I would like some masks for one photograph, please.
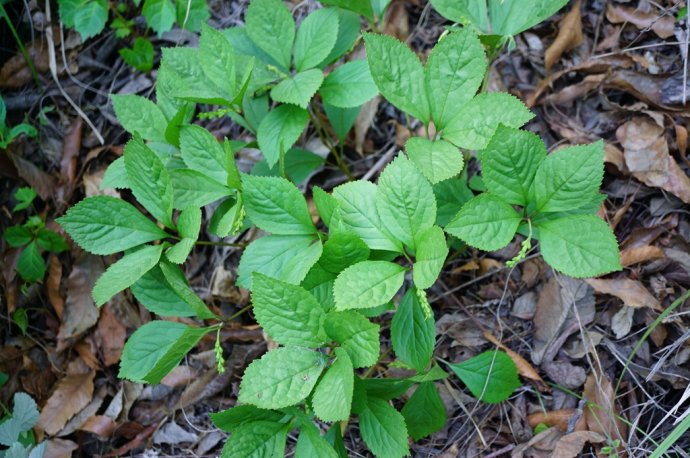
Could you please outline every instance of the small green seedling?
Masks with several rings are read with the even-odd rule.
[[[29,395],[20,392],[14,394],[12,411],[0,419],[0,444],[9,448],[0,452],[0,458],[39,458],[43,457],[46,447],[46,441],[36,445],[36,439],[32,429],[37,422],[39,417],[39,413],[35,402]]]
[[[0,150],[6,149],[13,141],[21,135],[24,134],[30,137],[35,137],[37,133],[36,129],[31,125],[27,123],[20,123],[10,128],[7,124],[7,115],[6,106],[3,98],[0,95]]]
[[[69,248],[60,234],[46,228],[43,219],[36,214],[28,217],[24,224],[9,227],[2,236],[10,247],[21,249],[17,264],[17,270],[23,280],[27,282],[37,282],[44,278],[46,270],[46,265],[41,252],[61,253]],[[36,194],[34,190],[28,187],[18,188],[14,196],[17,203],[13,208],[13,212],[25,210],[31,206]]]

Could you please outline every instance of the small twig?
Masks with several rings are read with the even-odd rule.
[[[371,179],[374,175],[388,163],[389,163],[395,153],[398,149],[396,145],[392,146],[374,165],[369,171],[362,176],[362,180],[367,180]]]
[[[104,138],[99,131],[87,116],[71,98],[66,92],[60,83],[57,74],[57,67],[53,34],[52,28],[50,25],[45,28],[47,42],[48,42],[49,65],[51,74],[61,94],[75,110],[78,114],[87,124],[95,134],[101,145],[105,144]],[[51,16],[50,1],[46,0],[46,4],[45,13],[48,24],[52,22]]]
[[[507,453],[514,449],[516,445],[511,443],[494,452],[490,454],[485,456],[484,458],[495,458]]]

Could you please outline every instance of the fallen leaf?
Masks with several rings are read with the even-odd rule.
[[[556,38],[552,44],[546,49],[544,63],[546,72],[558,61],[563,53],[569,51],[582,44],[583,40],[581,14],[581,0],[577,0],[570,11],[564,16],[559,25],[559,30]]]
[[[57,315],[61,321],[63,317],[64,307],[65,302],[60,293],[60,288],[62,276],[62,265],[59,259],[56,255],[51,255],[48,262],[48,273],[45,284],[47,296]]]
[[[94,387],[93,383],[95,371],[91,370],[85,373],[71,374],[66,376],[58,382],[54,392],[48,400],[42,410],[36,427],[50,435],[56,435],[74,415],[88,405],[92,398]]]
[[[516,365],[518,372],[521,376],[534,382],[540,392],[551,392],[551,390],[531,364],[521,356],[501,343],[494,335],[487,331],[484,332],[484,337],[489,341],[502,350],[506,352]]]
[[[95,282],[104,270],[103,264],[100,258],[83,252],[75,261],[67,282],[67,295],[65,303],[65,311],[58,335],[58,352],[67,347],[69,340],[79,335],[96,324],[99,314],[92,297],[91,292]]]
[[[155,433],[153,437],[153,442],[156,444],[171,444],[194,443],[199,439],[197,435],[184,429],[175,422],[169,422]]]
[[[86,420],[79,428],[80,430],[87,431],[102,437],[110,437],[113,433],[117,426],[113,419],[107,416],[101,415],[94,415]]]
[[[661,188],[675,195],[686,203],[690,203],[690,179],[683,171],[669,153],[669,147],[664,135],[664,128],[648,116],[637,116],[619,127],[616,132],[616,136],[623,147],[626,165],[634,177],[649,186]]]
[[[625,267],[635,264],[651,260],[665,257],[663,250],[659,247],[655,246],[645,245],[646,246],[641,246],[623,249],[620,253],[620,261],[622,266]]]
[[[545,424],[550,427],[556,426],[563,432],[567,431],[569,421],[577,411],[576,409],[561,409],[545,412],[536,412],[527,416],[527,420],[530,427],[534,428],[539,424]],[[580,419],[584,422],[584,416]]]
[[[597,293],[615,296],[622,300],[625,305],[629,307],[636,308],[648,307],[659,311],[663,310],[659,302],[645,287],[640,281],[625,278],[618,278],[614,279],[587,279],[585,280]]]
[[[101,352],[105,366],[108,367],[118,363],[124,346],[126,335],[126,328],[118,319],[113,312],[109,304],[106,304],[101,310],[100,316],[97,327],[96,336]]]
[[[615,417],[618,413],[614,403],[615,397],[612,385],[610,379],[605,375],[594,369],[598,374],[597,378],[593,373],[588,376],[583,393],[583,398],[587,399],[587,404],[584,414],[588,430],[601,434],[606,437],[612,442],[616,440],[620,440],[620,446],[617,453],[621,453],[624,449],[625,439],[627,435],[627,426]]]
[[[607,438],[596,432],[590,431],[577,431],[561,437],[557,443],[553,453],[553,457],[564,458],[573,458],[579,456],[584,447],[587,443],[597,444],[605,442]]]
[[[0,70],[0,87],[17,89],[20,88],[33,79],[31,71],[22,53],[18,51],[16,54],[6,61]],[[40,73],[46,72],[49,68],[49,58],[47,46],[42,40],[38,40],[37,42],[26,44],[25,49],[36,69]],[[60,36],[59,32],[56,36]]]
[[[624,153],[617,147],[609,143],[606,143],[604,149],[604,161],[613,165],[621,172],[626,172],[627,168],[625,164]]]
[[[138,448],[143,445],[145,440],[154,433],[158,427],[158,423],[153,423],[145,429],[137,434],[132,440],[120,447],[104,455],[103,454],[104,458],[110,458],[119,457],[124,455],[133,450]]]
[[[611,329],[618,340],[629,334],[632,328],[635,308],[624,306],[614,314],[611,320]]]
[[[47,441],[46,448],[42,458],[72,458],[72,452],[78,449],[78,445],[74,442],[69,440],[55,438]]]
[[[555,427],[552,427],[534,436],[534,437],[527,442],[519,445],[511,452],[511,458],[538,457],[555,456],[552,453],[558,441],[563,435],[559,428]]]
[[[665,39],[674,35],[674,29],[675,19],[672,15],[664,13],[660,11],[653,11],[649,9],[644,10],[639,7],[629,7],[608,3],[606,14],[607,19],[613,24],[626,23],[631,23],[641,30],[650,29],[654,31],[659,37]]]

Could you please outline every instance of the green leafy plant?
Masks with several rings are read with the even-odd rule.
[[[45,222],[39,215],[33,215],[28,217],[24,224],[9,227],[2,236],[9,246],[21,250],[17,263],[17,270],[23,280],[29,282],[35,282],[43,279],[46,271],[46,265],[42,255],[43,251],[59,253],[68,249],[66,242],[59,234],[45,227]],[[17,189],[14,196],[17,203],[13,208],[13,212],[21,211],[30,207],[37,194],[33,189],[26,187]]]
[[[23,134],[27,135],[29,137],[35,137],[37,133],[36,129],[31,125],[27,123],[20,123],[10,128],[7,124],[7,115],[6,106],[3,98],[0,95],[0,149],[5,149],[18,137]]]
[[[35,401],[28,395],[24,393],[19,392],[14,394],[12,411],[0,419],[0,444],[9,447],[5,450],[0,451],[0,457],[5,458],[41,458],[45,451],[47,443],[43,442],[37,445],[35,436],[32,429],[38,420],[39,414]]]
[[[254,0],[248,9],[246,27],[217,31],[203,26],[199,47],[164,49],[156,87],[156,103],[131,94],[112,97],[117,118],[132,135],[122,157],[109,166],[101,186],[129,189],[148,216],[127,201],[107,196],[88,197],[73,207],[58,221],[77,244],[89,252],[103,255],[124,254],[98,279],[92,294],[99,307],[128,287],[142,305],[158,317],[135,331],[124,346],[119,376],[138,382],[157,383],[207,334],[215,331],[219,371],[224,368],[219,332],[226,322],[192,291],[180,266],[199,242],[204,228],[222,238],[254,225],[264,233],[243,249],[236,284],[251,291],[253,316],[277,346],[250,364],[242,377],[237,406],[211,416],[218,427],[232,433],[223,450],[223,457],[282,456],[288,432],[299,430],[295,457],[346,456],[342,434],[355,416],[362,439],[376,456],[399,457],[409,453],[408,437],[418,440],[442,429],[447,415],[434,382],[450,376],[434,359],[435,333],[434,313],[425,292],[434,285],[457,238],[484,251],[504,248],[519,232],[525,237],[516,264],[538,239],[545,260],[559,271],[576,276],[597,275],[620,268],[616,240],[608,226],[594,215],[602,199],[598,192],[603,173],[602,143],[572,147],[549,154],[538,136],[518,129],[533,116],[517,99],[507,94],[477,94],[486,73],[486,56],[480,40],[469,28],[450,32],[433,48],[426,65],[404,44],[384,35],[364,34],[368,59],[332,66],[359,37],[359,14],[367,16],[373,3],[347,2],[356,14],[333,8],[314,11],[296,29],[291,14],[279,0]],[[376,92],[437,134],[411,138],[402,152],[382,170],[376,183],[354,179],[331,190],[311,188],[315,211],[310,212],[305,195],[294,183],[322,162],[309,160],[309,152],[293,147],[307,125],[327,139],[318,109],[323,108],[341,143],[350,126],[338,122]],[[491,403],[504,402],[520,384],[515,364],[506,353],[492,349],[460,363],[444,363],[479,401]],[[228,115],[255,135],[264,160],[248,173],[239,172],[233,153],[246,144],[217,137],[192,122],[198,102],[220,108],[198,113],[200,118]],[[473,177],[478,196],[469,189],[464,164],[476,150],[483,175]],[[391,355],[380,353],[380,327],[390,319]],[[379,377],[388,363],[408,370],[404,378]],[[165,317],[197,317],[198,327],[169,320]],[[213,204],[215,211],[204,226],[201,207]]]

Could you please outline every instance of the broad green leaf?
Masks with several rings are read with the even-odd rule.
[[[480,87],[486,71],[486,57],[482,46],[476,34],[469,29],[464,28],[444,36],[432,50],[429,56],[425,71],[425,77],[426,89],[432,118],[437,129],[442,130],[456,113],[458,108],[470,100]]]
[[[437,217],[436,224],[443,227],[447,225],[459,211],[465,203],[474,197],[472,192],[467,185],[467,178],[465,172],[459,176],[437,183],[433,187],[437,203]]]
[[[167,119],[173,119],[180,110],[186,110],[186,116],[185,121],[190,122],[196,108],[194,104],[188,101],[174,97],[174,93],[176,90],[176,85],[178,81],[177,76],[177,72],[169,65],[165,65],[162,61],[157,74],[155,89],[156,97],[156,103],[164,114]]]
[[[413,394],[407,401],[401,411],[406,423],[409,435],[416,441],[441,430],[445,424],[447,414],[440,396],[436,387],[433,382],[425,382],[420,384]]]
[[[231,45],[222,33],[204,24],[201,29],[201,33],[199,45],[199,58],[202,62],[214,64],[203,65],[202,69],[207,78],[219,88],[223,90],[225,95],[229,98],[235,95],[236,91],[235,85],[236,81],[235,58],[235,54]],[[181,0],[183,4],[188,0]]]
[[[520,215],[515,211],[511,205],[498,197],[485,193],[475,197],[465,204],[457,215],[445,228],[446,232],[461,239],[470,245],[486,251],[494,251],[505,247],[513,238],[521,221]]]
[[[311,422],[305,422],[300,425],[300,432],[295,449],[295,458],[310,458],[314,457],[325,458],[338,458],[339,455],[320,433],[319,429]]]
[[[329,55],[336,43],[338,37],[339,17],[336,9],[332,8],[325,8],[316,10],[307,16],[301,24],[296,34],[294,48],[294,62],[296,70],[299,72],[319,66]]]
[[[491,33],[507,36],[513,36],[545,20],[554,14],[566,4],[569,0],[536,0],[531,2],[525,3],[519,0],[504,0],[500,2],[489,1],[489,15],[491,23]]]
[[[229,94],[209,80],[203,70],[204,63],[201,59],[201,55],[197,49],[185,47],[178,47],[174,48],[162,48],[161,70],[164,72],[167,91],[170,95],[183,100],[204,103],[224,105],[231,105],[235,94]]]
[[[278,177],[267,177],[244,175],[242,179],[244,204],[248,215],[254,224],[265,231],[276,234],[287,235],[313,234],[317,231],[314,226],[305,200],[298,188],[286,179]]]
[[[355,43],[359,37],[361,24],[359,15],[349,10],[336,8],[339,20],[338,35],[335,45],[328,56],[324,59],[320,65],[321,68],[334,62],[353,49]]]
[[[430,109],[425,86],[425,74],[423,65],[415,53],[407,46],[391,36],[365,33],[364,38],[369,66],[373,79],[382,95],[396,107],[428,124],[430,117]]]
[[[234,150],[238,150],[245,146],[244,142],[231,141],[226,138],[223,144],[224,156],[228,173],[226,184],[233,189],[241,189],[241,178],[236,162],[235,164]]]
[[[159,265],[161,272],[167,283],[177,296],[187,303],[194,311],[198,318],[205,319],[219,319],[219,317],[209,310],[205,303],[199,297],[190,287],[181,269],[177,266],[162,259]]]
[[[306,109],[310,101],[323,82],[324,80],[323,72],[319,69],[308,69],[284,79],[271,90],[271,98],[278,102],[290,104]]]
[[[316,387],[312,399],[312,406],[317,417],[323,421],[332,422],[346,420],[349,418],[353,395],[354,383],[353,364],[346,350],[342,348],[336,348],[335,353],[336,359],[327,370]]]
[[[201,30],[202,24],[206,23],[210,17],[209,7],[206,0],[176,0],[176,4],[177,22],[180,27],[186,30],[197,32]]]
[[[438,366],[439,365],[434,365],[430,370],[425,373],[416,375],[408,378],[408,380],[418,383],[431,382],[448,378],[449,374]]]
[[[469,0],[431,0],[433,7],[444,17],[455,22],[466,25],[472,25],[478,30],[484,34],[489,33],[488,20],[487,4],[486,0],[473,1]]]
[[[403,396],[414,383],[410,379],[382,378],[367,378],[365,379],[359,379],[366,390],[367,397],[369,396],[385,400],[391,400]]]
[[[322,252],[322,243],[312,235],[272,235],[260,238],[251,243],[245,250],[240,260],[237,284],[246,289],[252,289],[252,273],[257,272],[293,284],[299,284],[304,278],[313,265],[317,262]]]
[[[537,212],[552,212],[573,210],[588,202],[592,195],[597,194],[603,180],[604,164],[604,142],[600,140],[594,144],[573,146],[559,150],[551,154],[541,163],[534,178],[533,191]]]
[[[147,272],[157,265],[162,253],[163,245],[159,245],[151,246],[149,245],[131,253],[127,254],[108,268],[95,283],[92,294],[97,307],[103,305],[115,295],[120,292],[129,287],[137,281]]]
[[[274,109],[265,116],[258,127],[257,138],[259,146],[269,166],[272,167],[278,162],[281,155],[286,153],[297,141],[308,123],[309,118],[307,111],[299,107],[290,105],[281,105]]]
[[[286,152],[284,159],[284,171],[287,178],[294,183],[299,185],[306,181],[312,174],[324,164],[325,160],[323,157],[301,148],[294,147]],[[282,176],[278,163],[270,169],[265,161],[260,161],[251,169],[251,175],[268,176]]]
[[[143,97],[131,94],[125,95],[112,95],[112,102],[116,115],[123,128],[132,134],[136,133],[146,140],[157,141],[165,141],[165,129],[167,125],[167,121],[161,109],[153,102]]]
[[[443,140],[432,141],[421,137],[411,137],[407,142],[405,146],[408,156],[412,162],[427,179],[432,185],[458,175],[462,171],[464,164],[463,156],[459,149],[451,144]]]
[[[326,319],[324,324],[327,335],[332,339],[341,345],[342,348],[346,350],[350,357],[353,367],[358,368],[369,367],[375,364],[379,358],[380,350],[379,333],[380,327],[358,313],[353,311],[338,312],[332,311],[326,315]]]
[[[236,405],[235,407],[219,412],[209,414],[213,422],[217,427],[226,432],[232,432],[238,427],[246,423],[258,421],[264,421],[279,422],[286,414],[271,410],[260,409],[251,405]]]
[[[324,102],[323,105],[324,110],[333,129],[340,142],[344,142],[347,137],[349,132],[357,118],[361,110],[361,106],[349,108],[339,108]]]
[[[231,195],[232,191],[226,186],[209,177],[204,173],[190,169],[175,169],[170,171],[170,176],[173,186],[174,203],[174,208],[178,209],[182,209],[194,206],[201,207],[220,199]]]
[[[369,66],[366,60],[355,60],[339,66],[326,77],[319,91],[324,102],[332,106],[342,108],[348,108],[359,107],[373,98],[377,95],[378,90],[369,70]]]
[[[515,389],[520,386],[517,369],[514,362],[506,353],[496,350],[489,350],[460,363],[448,364],[453,371],[467,387],[475,398],[486,403],[499,403],[508,399]]]
[[[295,37],[295,23],[289,10],[282,0],[252,0],[246,12],[245,19],[247,34],[255,44],[273,58],[286,70],[290,68],[292,47]]]
[[[152,70],[154,61],[154,48],[152,43],[146,38],[138,37],[135,40],[131,48],[122,48],[117,51],[125,62],[134,68],[142,72],[149,72]]]
[[[320,217],[326,226],[330,226],[331,219],[334,211],[336,211],[338,204],[337,200],[332,195],[327,193],[321,188],[317,186],[312,187],[313,201]]]
[[[98,35],[105,27],[108,16],[108,3],[104,0],[92,0],[85,2],[79,2],[79,6],[74,10],[73,20],[74,28],[81,34],[83,42],[91,37]]]
[[[510,127],[519,128],[533,118],[534,114],[516,97],[507,93],[480,93],[453,113],[453,116],[442,130],[442,137],[457,146],[465,149],[476,150],[486,148],[500,124]]]
[[[373,11],[372,6],[370,0],[324,0],[321,4],[340,7],[357,13],[363,16],[369,20],[374,21]]]
[[[333,281],[331,280],[320,284],[314,287],[309,289],[310,294],[312,294],[317,300],[325,311],[329,311],[334,308],[335,305],[332,291],[333,285]]]
[[[243,424],[235,429],[233,433],[225,444],[221,453],[221,458],[234,458],[238,457],[249,458],[279,458],[284,456],[286,440],[289,426],[287,424],[270,421],[251,421]]]
[[[186,317],[195,316],[196,312],[190,306],[170,285],[158,265],[147,272],[131,286],[131,291],[134,296],[145,308],[151,312],[161,316],[171,316]]]
[[[223,145],[219,143],[213,135],[205,129],[196,125],[187,125],[180,128],[180,149],[182,157],[185,163],[189,168],[205,174],[216,181],[221,184],[226,184],[228,176],[228,159],[224,150]]]
[[[252,300],[254,313],[257,321],[271,338],[282,345],[291,346],[317,347],[324,343],[325,339],[323,324],[325,317],[325,313],[322,307],[308,291],[301,287],[272,278],[258,273],[254,273],[252,285]]]
[[[414,249],[415,245],[414,238],[417,233],[432,226],[436,218],[436,203],[432,187],[420,172],[401,154],[390,164],[384,169],[379,178],[376,196],[376,206],[382,223],[391,234],[408,246]]]
[[[488,191],[509,203],[524,206],[530,202],[530,189],[537,170],[546,157],[547,152],[543,142],[538,136],[530,132],[507,127],[500,125],[489,142],[486,149],[479,153],[482,165],[482,174],[484,183]]]
[[[353,265],[342,271],[336,279],[334,285],[334,294],[337,310],[355,309],[376,307],[389,301],[401,287],[404,279],[405,268],[397,264],[385,261],[364,261]]]
[[[22,392],[16,392],[13,397],[13,406],[11,416],[0,423],[0,444],[9,446],[18,441],[22,433],[31,429],[37,422],[39,417],[39,413],[36,402],[27,394]]]
[[[434,284],[440,273],[449,251],[443,231],[439,226],[433,226],[417,234],[415,241],[416,248],[415,255],[415,262],[413,266],[413,278],[415,286],[419,289],[426,289],[430,287]]]
[[[333,424],[326,433],[325,438],[327,441],[336,452],[338,458],[348,458],[348,453],[344,445],[341,428],[340,424]]]
[[[38,231],[37,238],[37,242],[39,247],[50,252],[55,253],[59,253],[67,250],[69,247],[65,241],[62,236],[53,231],[43,228]]]
[[[237,233],[241,228],[245,214],[245,210],[241,198],[241,194],[238,194],[238,199],[228,198],[219,205],[214,212],[209,223],[208,229],[212,233],[222,238],[226,237],[232,233]]]
[[[159,37],[164,33],[171,30],[176,18],[176,13],[175,8],[171,0],[145,0],[142,10],[142,14],[146,18],[148,26],[149,26],[155,31],[156,31]]]
[[[175,367],[179,364],[180,360],[194,347],[203,336],[211,330],[210,328],[198,328],[185,325],[181,323],[164,321],[151,321],[135,331],[125,344],[122,354],[118,377],[141,383],[156,384]]]
[[[410,288],[403,297],[391,323],[391,341],[396,355],[402,362],[421,373],[428,366],[432,357],[435,344],[435,326],[433,317],[425,318],[424,312],[417,296],[415,288]]]
[[[32,233],[24,226],[15,225],[10,227],[6,229],[3,235],[4,240],[8,243],[8,245],[15,248],[23,246],[27,244],[32,241],[33,237]]]
[[[62,217],[56,220],[80,247],[93,254],[104,255],[116,253],[145,243],[167,237],[167,234],[132,206],[123,200],[107,196],[95,196],[83,200],[74,206]]]
[[[538,227],[541,252],[545,261],[558,270],[570,276],[577,277],[592,277],[601,275],[614,271],[621,270],[620,259],[616,237],[606,222],[593,215],[576,215],[540,223]]]
[[[407,438],[407,429],[403,416],[385,400],[373,397],[369,397],[366,407],[359,415],[359,425],[362,438],[371,451],[379,458],[400,458],[409,454]]]
[[[336,187],[332,194],[338,202],[338,212],[342,225],[356,234],[372,249],[386,250],[400,252],[402,248],[400,243],[392,237],[384,227],[376,210],[376,204],[377,186],[370,182],[359,180]]]
[[[281,408],[293,405],[305,399],[311,392],[325,366],[326,360],[325,356],[319,352],[297,347],[283,347],[267,352],[261,359],[253,361],[245,371],[240,387],[239,402],[254,405],[261,408]]]
[[[201,226],[202,216],[200,207],[189,207],[181,212],[177,222],[178,233],[183,238],[166,251],[166,255],[169,260],[176,264],[180,264],[184,262],[194,246],[198,238]]]
[[[370,251],[367,245],[356,235],[350,232],[337,232],[331,234],[328,240],[325,242],[322,255],[317,264],[325,270],[333,274],[338,274],[351,265],[368,259]]]
[[[372,8],[375,16],[381,20],[386,9],[391,2],[391,0],[371,0]]]
[[[173,192],[172,183],[168,172],[163,163],[153,151],[144,144],[141,138],[135,137],[126,144],[124,150],[125,167],[127,172],[128,182],[135,197],[156,219],[168,227],[174,227],[172,220],[173,200]]]
[[[106,170],[101,183],[100,188],[102,190],[110,188],[119,189],[128,189],[130,186],[128,180],[125,166],[124,157],[120,157],[111,163]]]

